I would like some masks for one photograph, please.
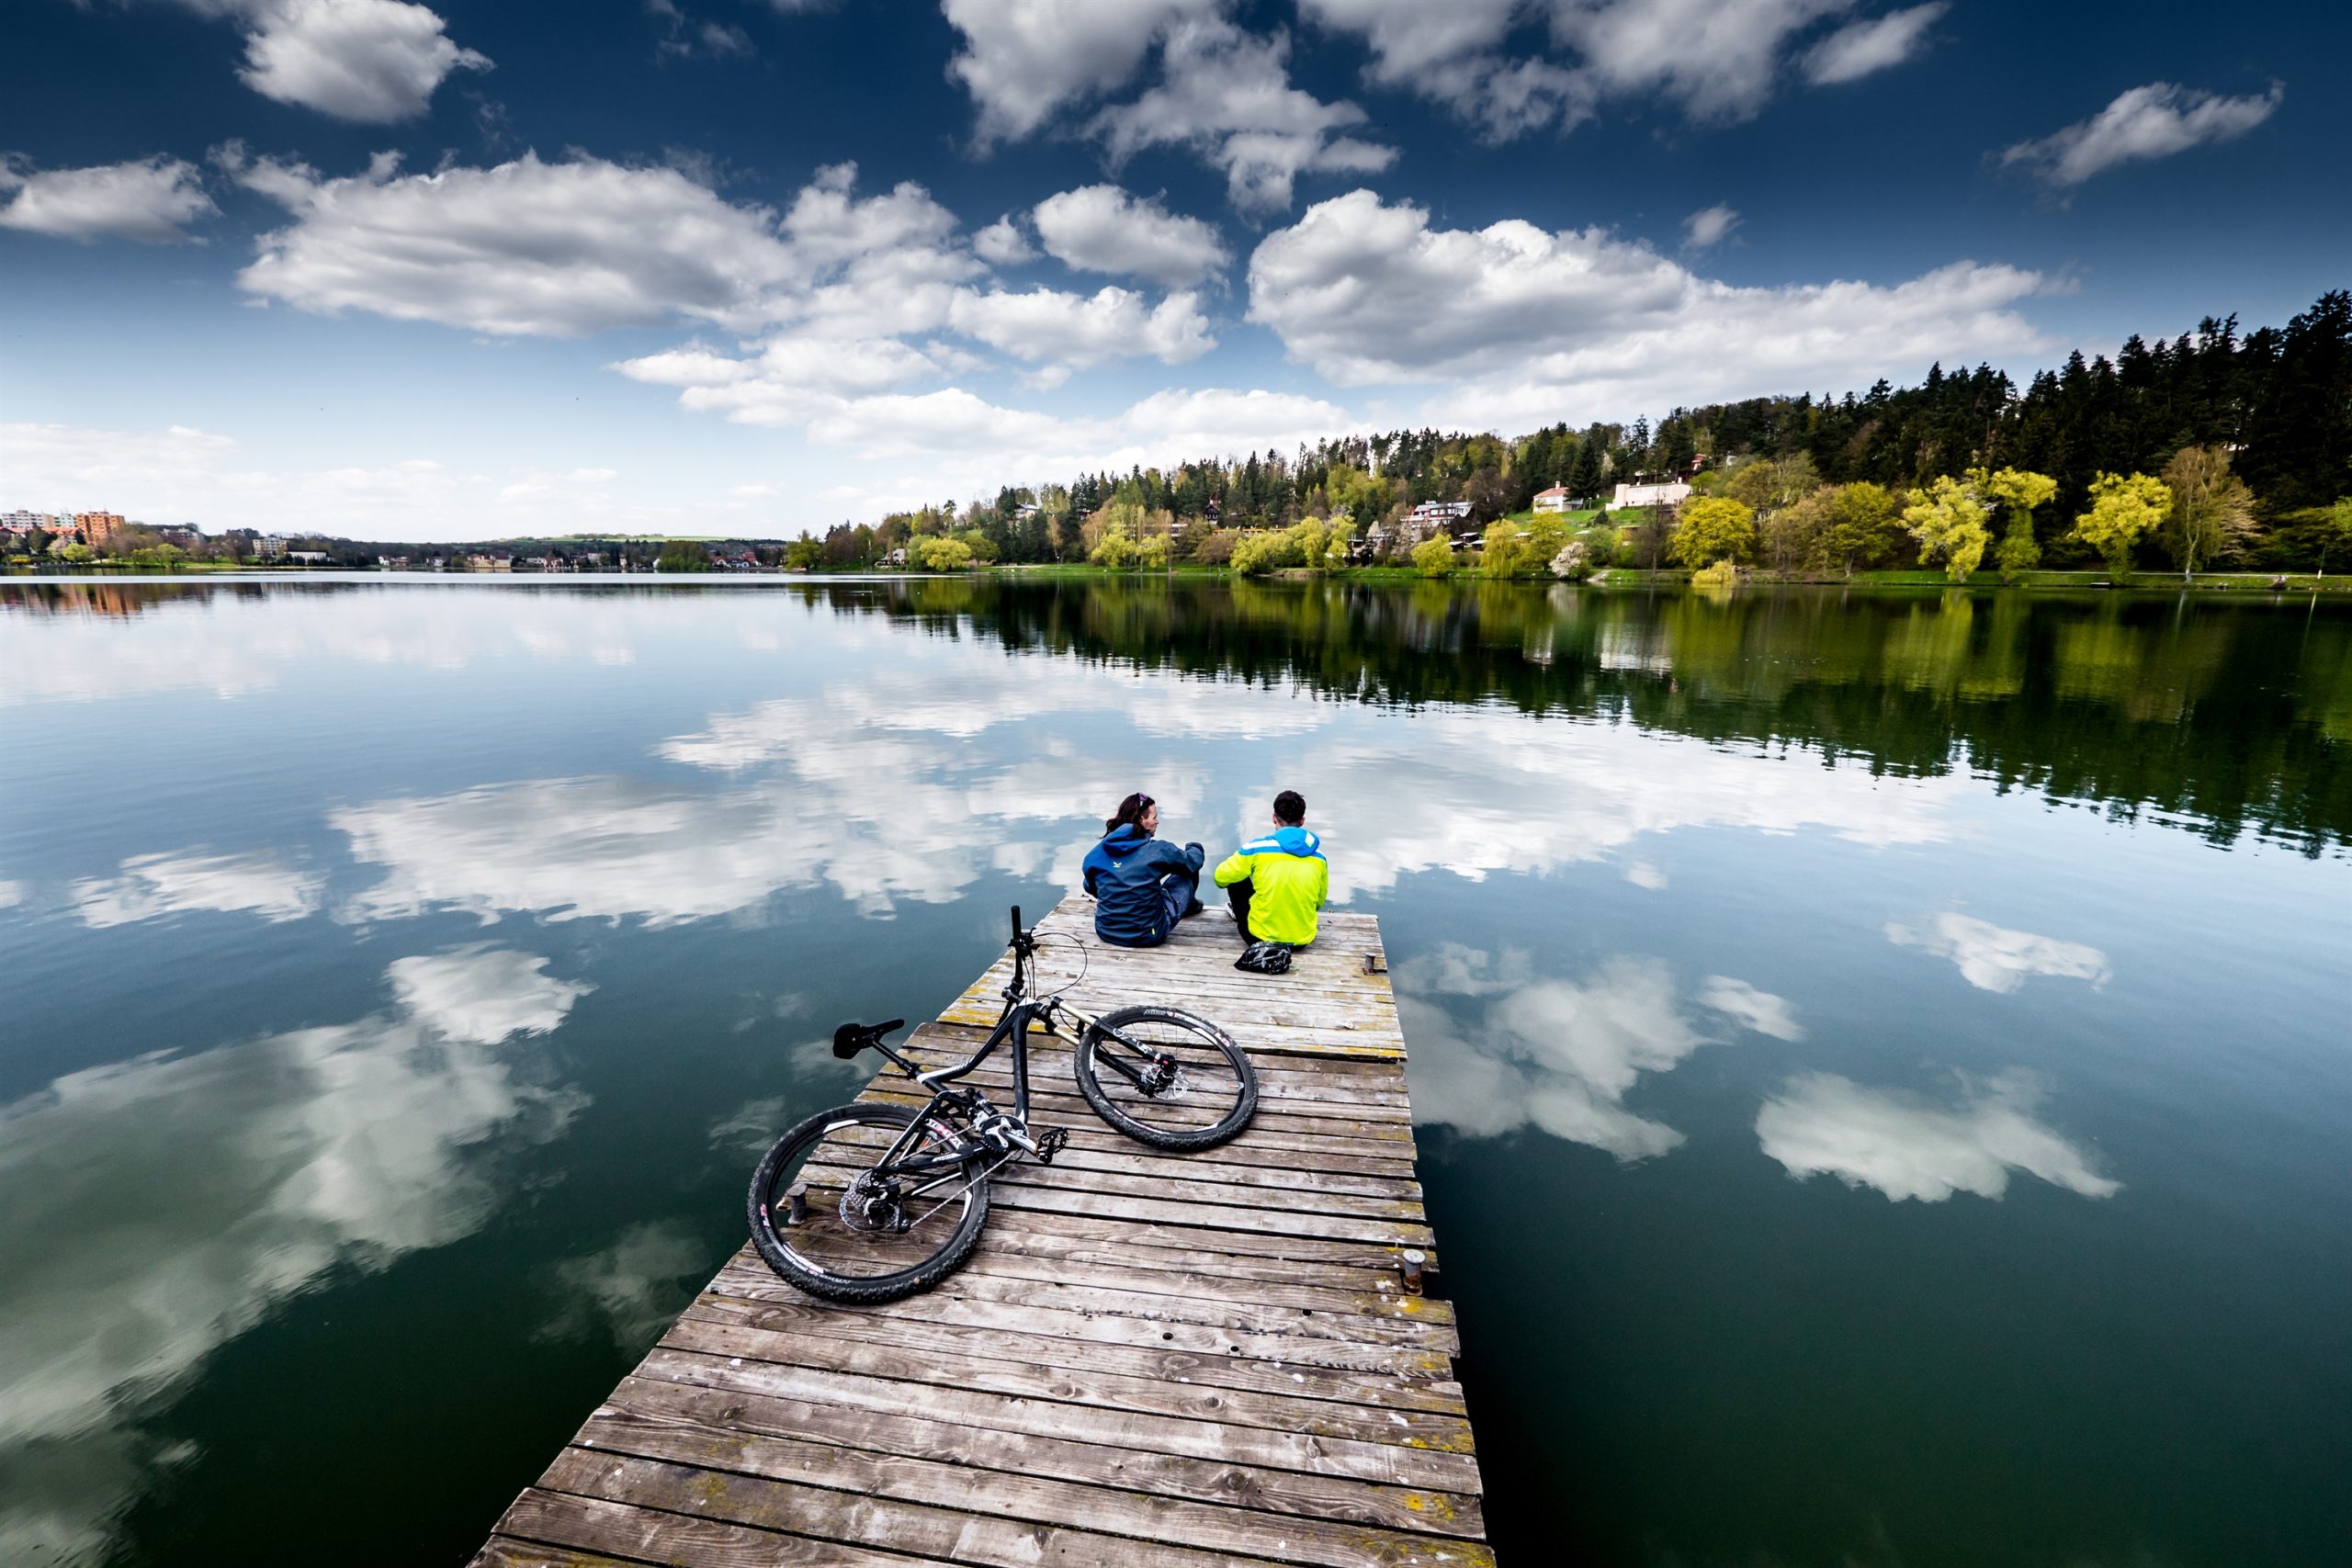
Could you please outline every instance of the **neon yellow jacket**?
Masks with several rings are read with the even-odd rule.
[[[1317,835],[1301,826],[1283,826],[1248,842],[1218,864],[1214,873],[1215,885],[1227,887],[1246,878],[1253,883],[1250,908],[1250,936],[1299,947],[1313,942],[1317,933],[1317,912],[1328,897],[1329,872]]]

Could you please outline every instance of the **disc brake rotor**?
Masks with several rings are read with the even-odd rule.
[[[899,1229],[902,1213],[898,1195],[870,1171],[860,1173],[844,1190],[838,1209],[843,1224],[854,1232],[869,1234]]]

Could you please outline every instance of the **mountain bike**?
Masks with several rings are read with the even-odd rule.
[[[1254,1114],[1259,1092],[1250,1061],[1223,1029],[1187,1011],[1157,1006],[1132,1006],[1093,1017],[1063,999],[1062,991],[1032,995],[1039,939],[1012,908],[1013,969],[1001,1016],[978,1051],[960,1063],[926,1071],[884,1041],[906,1022],[844,1023],[834,1032],[833,1054],[846,1061],[871,1048],[931,1096],[926,1105],[863,1100],[820,1111],[786,1133],[765,1154],[752,1179],[746,1202],[752,1239],[760,1255],[780,1277],[813,1296],[853,1304],[885,1303],[933,1287],[969,1258],[988,1213],[989,1178],[1020,1158],[1049,1166],[1069,1144],[1067,1130],[1031,1127],[1028,1034],[1035,1026],[1072,1044],[1077,1086],[1090,1106],[1117,1131],[1155,1148],[1180,1152],[1212,1147],[1238,1134]],[[1009,1050],[1012,1104],[1002,1108],[976,1087],[958,1085],[1001,1047]]]

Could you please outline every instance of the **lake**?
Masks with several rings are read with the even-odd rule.
[[[857,1087],[823,1043],[842,1019],[933,1015],[1001,950],[1006,906],[1050,907],[1121,795],[1156,795],[1166,835],[1227,848],[1295,786],[1329,847],[1336,900],[1382,917],[1409,1044],[1424,1182],[1465,1346],[1462,1367],[1504,1562],[1789,1565],[2329,1565],[2352,1560],[2352,606],[2235,596],[1608,592],[1553,587],[967,581],[549,583],[370,580],[336,583],[0,582],[0,926],[9,998],[0,1058],[0,1562],[292,1562],[332,1537],[339,1562],[458,1562],[741,1238],[741,1184],[774,1131]]]

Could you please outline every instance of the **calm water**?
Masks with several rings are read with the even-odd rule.
[[[842,1017],[933,1013],[998,952],[1005,905],[1049,906],[1119,795],[1149,789],[1174,836],[1228,842],[1295,785],[1330,849],[1337,897],[1383,916],[1411,1042],[1425,1179],[1467,1347],[1464,1366],[1505,1562],[1747,1565],[2330,1564],[2352,1562],[2352,614],[2299,604],[1787,594],[1717,603],[1567,591],[831,583],[663,589],[382,582],[336,587],[0,586],[0,930],[8,1001],[0,1049],[0,1562],[282,1561],[457,1562],[740,1238],[740,1183],[770,1131],[854,1088],[820,1043]]]

